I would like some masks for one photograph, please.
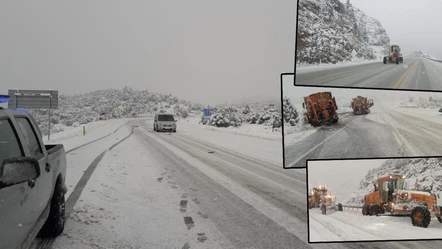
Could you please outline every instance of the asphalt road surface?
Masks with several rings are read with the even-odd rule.
[[[351,158],[388,157],[413,156],[440,156],[442,153],[442,148],[440,143],[442,136],[442,132],[440,123],[433,122],[415,115],[405,113],[392,109],[384,109],[382,112],[356,116],[350,115],[343,116],[337,125],[318,128],[317,132],[294,144],[286,145],[285,150],[285,155],[286,167],[306,167],[306,159],[328,159]]]
[[[358,64],[345,67],[327,68],[323,70],[306,71],[300,70],[296,74],[295,81],[295,85],[312,86],[334,86],[349,87],[372,88],[406,89],[429,90],[442,90],[442,63],[421,58],[404,58],[404,63],[397,65],[393,63],[384,65],[382,61],[359,65]]]

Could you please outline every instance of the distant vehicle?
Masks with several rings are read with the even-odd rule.
[[[323,186],[318,186],[320,187],[315,187],[310,191],[309,196],[309,209],[316,208],[321,208],[321,210],[322,214],[326,215],[328,210],[342,211],[343,207],[341,203],[340,202],[337,206],[336,203],[336,197],[328,192],[327,188]]]
[[[176,125],[177,120],[175,118],[173,114],[167,113],[158,113],[155,115],[154,122],[154,131],[160,132],[161,131],[169,131],[176,132],[177,128],[177,123]]]
[[[441,214],[442,204],[442,193],[433,194],[421,191],[413,191],[405,190],[405,176],[401,175],[389,175],[378,178],[374,186],[374,191],[364,196],[364,204],[362,210],[362,215],[380,215],[403,216],[407,216],[411,217],[411,221],[414,227],[415,226],[427,228],[430,223],[432,217],[436,217],[441,224],[442,222]]]
[[[338,109],[335,99],[330,92],[321,92],[317,93],[304,97],[303,108],[307,110],[304,114],[304,118],[307,123],[313,126],[320,126],[324,124],[334,124],[338,122],[339,118],[337,111]]]
[[[41,131],[30,114],[23,110],[0,108],[0,161],[1,165],[0,172],[0,248],[27,248],[35,238],[37,234],[41,236],[55,237],[63,233],[65,222],[65,196],[67,189],[65,182],[67,162],[63,144],[44,145],[42,138]],[[3,94],[0,99],[5,99]]]
[[[401,49],[399,45],[391,45],[389,55],[384,57],[383,59],[383,63],[385,64],[390,63],[397,63],[395,64],[403,63],[403,57],[401,53],[400,54]]]
[[[134,127],[139,127],[139,125],[138,124],[134,124]]]
[[[371,99],[367,99],[366,97],[358,96],[357,97],[352,99],[351,106],[351,107],[353,110],[354,115],[366,114],[370,113],[370,106],[371,108],[374,104],[373,100]]]

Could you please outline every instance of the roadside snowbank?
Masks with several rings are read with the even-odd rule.
[[[84,125],[86,130],[86,134],[87,135],[83,136],[83,125],[74,128],[69,126],[70,129],[65,130],[61,132],[50,135],[50,139],[48,142],[48,137],[43,135],[43,140],[45,144],[62,143],[64,146],[66,151],[78,146],[82,145],[107,135],[113,133],[117,129],[128,122],[133,119],[114,119],[110,120],[104,120],[92,122],[88,124]]]
[[[354,60],[356,61],[351,61],[338,63],[334,64],[301,64],[297,63],[296,66],[296,74],[301,73],[308,73],[320,71],[328,69],[342,68],[354,66],[359,65],[372,64],[382,62],[379,60]]]

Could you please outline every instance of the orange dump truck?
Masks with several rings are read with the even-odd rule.
[[[353,110],[354,115],[358,115],[371,113],[370,112],[370,107],[374,105],[373,100],[371,99],[367,99],[366,97],[358,96],[357,97],[352,99],[351,106],[351,107]]]
[[[436,217],[441,224],[442,222],[441,214],[442,204],[442,193],[433,194],[421,191],[413,191],[405,190],[405,176],[401,175],[389,175],[377,179],[372,193],[365,195],[364,200],[364,204],[362,210],[362,215],[384,215],[401,216],[407,216],[411,217],[412,225],[420,227],[428,227],[432,218]]]
[[[321,92],[317,93],[304,97],[303,108],[307,110],[304,114],[304,118],[307,123],[312,125],[316,127],[325,124],[334,124],[338,122],[339,118],[337,112],[338,108],[336,104],[335,98],[332,96],[331,92]]]

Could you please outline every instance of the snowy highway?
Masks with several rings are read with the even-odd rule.
[[[368,115],[353,116],[352,114],[342,115],[338,125],[321,127],[304,139],[285,144],[285,151],[286,167],[305,167],[305,159],[312,159],[366,158],[371,157],[425,156],[439,156],[442,152],[440,145],[440,141],[442,134],[440,127],[442,123],[442,115],[436,109],[428,110],[414,110],[411,108],[392,108],[379,102]]]
[[[295,85],[306,85],[311,86],[315,85],[326,86],[358,87],[369,88],[413,89],[428,90],[442,90],[442,84],[440,80],[442,77],[442,63],[422,58],[409,58],[405,57],[403,64],[397,65],[392,63],[385,65],[381,61],[377,61],[368,63],[356,63],[347,65],[304,68],[297,68]]]
[[[360,210],[350,210],[344,208],[343,212],[330,212],[326,215],[321,214],[320,209],[313,209],[309,210],[309,218],[310,242],[333,241],[337,242],[342,241],[391,240],[430,239],[442,239],[441,233],[442,225],[436,218],[432,219],[430,225],[426,228],[422,228],[413,226],[409,217],[373,216],[363,216]]]
[[[78,149],[68,154],[69,171],[67,182],[69,189],[67,196],[66,209],[69,214],[64,233],[54,240],[35,240],[31,248],[85,248],[232,248],[343,248],[374,248],[374,244],[313,245],[308,243],[305,170],[285,170],[278,164],[247,155],[247,151],[220,146],[221,136],[228,140],[235,140],[239,135],[200,129],[198,125],[179,122],[177,133],[158,133],[153,131],[151,119],[133,119],[121,128],[122,121],[97,126],[85,142],[103,138]],[[277,141],[270,142],[259,138],[247,138],[249,143],[255,142],[256,148],[263,147],[262,151],[256,150],[256,155],[265,154],[265,145],[281,143]],[[382,243],[382,248],[412,248],[416,245],[404,243],[389,246]],[[66,141],[67,150],[77,146],[81,137],[70,137],[77,143]],[[440,248],[439,244],[432,242],[428,248]],[[105,137],[102,130],[107,130],[110,135]],[[106,154],[99,156],[105,150]]]

